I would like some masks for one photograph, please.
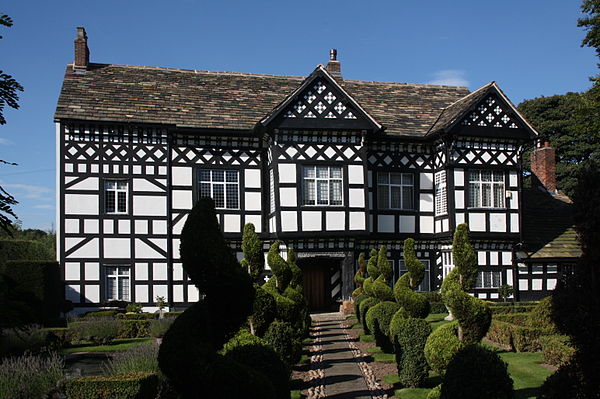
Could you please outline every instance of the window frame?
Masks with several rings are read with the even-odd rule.
[[[448,215],[448,196],[447,173],[446,169],[441,171],[435,172],[434,177],[434,215],[439,216]]]
[[[344,207],[344,191],[345,187],[344,182],[344,167],[341,165],[329,165],[307,164],[301,166],[301,200],[302,207]],[[327,192],[327,203],[319,203],[319,182],[326,182],[327,182],[328,191]],[[307,203],[307,198],[308,182],[313,180],[314,184],[314,189],[313,193],[314,197],[312,200],[315,203]],[[339,203],[331,204],[334,191],[332,184],[334,182],[339,183]],[[327,168],[328,177],[318,177],[317,172],[317,168]],[[332,168],[339,169],[340,177],[332,177]],[[314,177],[306,176],[306,171],[311,168],[314,170]]]
[[[105,287],[104,292],[106,301],[119,301],[132,302],[132,269],[131,265],[125,264],[103,264],[103,270]],[[112,298],[111,285],[108,281],[114,278],[114,285],[116,288],[117,298]],[[119,293],[122,288],[119,283],[126,280],[128,281],[126,294],[127,298],[125,300],[125,290],[123,289],[121,293],[122,294],[119,298]],[[116,274],[109,273],[109,268],[117,268]],[[127,269],[129,273],[125,274],[120,272],[120,269]]]
[[[242,198],[241,191],[241,174],[239,169],[225,168],[216,168],[212,167],[208,168],[202,167],[197,167],[195,183],[196,193],[196,199],[207,198],[211,198],[215,203],[215,209],[221,211],[239,211],[241,208],[241,202]],[[236,190],[237,200],[236,207],[228,207],[228,200],[230,193],[228,196],[227,185],[236,185]],[[223,186],[223,206],[218,206],[217,201],[215,198],[214,189],[215,186]],[[210,187],[210,196],[202,196],[202,184],[208,184]],[[234,172],[236,175],[236,182],[227,181],[227,172]],[[213,179],[214,172],[223,172],[223,180],[221,181]],[[202,172],[209,172],[210,176],[210,180],[202,180]]]
[[[128,215],[130,211],[130,193],[129,186],[130,188],[130,183],[128,179],[109,178],[105,178],[103,181],[103,190],[102,194],[103,198],[103,206],[104,214],[111,215]],[[119,211],[119,193],[125,193],[125,211]],[[113,192],[115,193],[113,201],[114,210],[110,211],[107,203],[109,196],[109,192]],[[118,183],[125,183],[125,189],[118,189]],[[106,187],[110,183],[117,183],[114,189]]]
[[[389,210],[412,211],[416,211],[415,200],[415,174],[410,172],[380,171],[376,171],[377,209],[382,210]],[[392,207],[392,187],[397,187],[399,190],[400,207]],[[380,187],[387,187],[387,206],[382,206],[381,201],[382,197]],[[411,207],[404,207],[406,200],[404,193],[404,188],[406,187],[410,188],[410,195],[409,195]],[[400,183],[392,183],[392,174],[400,176]],[[410,184],[404,184],[404,176],[410,176],[411,182]],[[387,176],[387,182],[380,182],[380,177]]]
[[[506,209],[507,205],[506,196],[506,178],[504,170],[484,169],[469,169],[467,173],[468,196],[467,200],[469,209]],[[490,172],[490,180],[484,182],[482,172]],[[496,203],[495,191],[495,187],[499,187],[500,196],[498,197],[499,203]],[[478,173],[479,175],[476,181],[472,180],[473,173]],[[496,176],[501,176],[502,180],[498,181],[494,180]],[[486,193],[484,186],[489,186]],[[486,206],[485,201],[490,204]],[[477,197],[475,197],[475,193],[477,193]],[[479,186],[475,188],[474,186]]]
[[[498,270],[483,270],[485,271],[479,270],[477,276],[475,283],[473,287],[475,289],[497,289],[503,284],[502,279],[502,272]],[[498,275],[498,285],[496,286],[493,285],[494,281],[493,273]],[[485,276],[488,275],[490,280],[490,286],[488,287],[485,286]],[[481,281],[481,287],[479,284]]]

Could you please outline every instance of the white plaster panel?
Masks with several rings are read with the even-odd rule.
[[[420,189],[423,190],[432,190],[433,188],[433,173],[420,173]]]
[[[463,209],[465,207],[464,203],[465,195],[464,197],[465,192],[462,190],[456,190],[455,193],[455,208],[459,209]]]
[[[279,182],[284,183],[296,183],[296,165],[294,164],[279,164],[278,166],[279,178]]]
[[[65,219],[65,233],[70,234],[79,234],[79,220],[75,219]]]
[[[449,231],[449,220],[448,218],[444,218],[443,220],[442,218],[442,231],[444,232]]]
[[[80,285],[66,285],[65,288],[65,298],[70,301],[74,303],[80,303]]]
[[[454,172],[454,185],[457,186],[464,186],[464,169],[455,169]]]
[[[465,214],[463,213],[456,213],[455,219],[456,221],[456,225],[463,224],[461,223],[465,223]]]
[[[321,231],[323,227],[322,228],[321,211],[303,211],[302,214],[302,231]]]
[[[547,282],[547,286],[546,289],[549,290],[554,290],[556,286],[557,280],[558,279],[547,279],[546,284]]]
[[[279,192],[280,196],[280,204],[281,206],[290,207],[296,207],[297,205],[297,195],[296,188],[294,187],[281,187]]]
[[[506,214],[499,214],[495,213],[490,215],[490,231],[493,232],[506,232]]]
[[[399,228],[401,233],[415,233],[416,223],[416,219],[414,215],[401,215],[399,218]]]
[[[191,209],[193,204],[192,194],[192,190],[172,190],[172,207],[175,209]]]
[[[95,191],[99,190],[99,179],[96,177],[89,177],[69,187],[68,190],[95,190]]]
[[[518,214],[514,213],[511,213],[510,215],[511,229],[510,227],[511,232],[516,233],[520,232],[519,231],[519,219]]]
[[[491,251],[490,254],[490,265],[498,265],[499,263],[499,253],[496,251]]]
[[[485,213],[470,213],[469,215],[469,219],[468,223],[470,231],[486,231],[486,217]]]
[[[138,234],[147,234],[148,232],[148,221],[146,220],[135,220],[135,233]]]
[[[365,207],[364,194],[364,189],[360,188],[362,189],[349,189],[349,206],[352,207],[356,207],[363,208]]]
[[[164,192],[164,189],[162,189],[146,179],[134,178],[133,181],[133,192],[138,191],[159,192]]]
[[[169,301],[168,294],[168,290],[167,285],[161,285],[154,285],[153,288],[153,298],[150,299],[153,303],[159,295],[160,296],[164,297],[166,301]]]
[[[70,214],[75,215],[98,215],[99,211],[99,196],[95,194],[65,194],[65,214],[68,215]]]
[[[94,238],[89,242],[78,249],[69,255],[69,257],[74,258],[99,258],[99,238]]]
[[[172,172],[172,185],[179,186],[192,186],[193,182],[192,176],[193,172],[191,167],[175,166],[171,168]]]
[[[363,212],[350,212],[349,215],[349,230],[364,230],[366,229],[365,222],[365,213]]]
[[[419,210],[422,212],[433,212],[434,208],[434,195],[430,193],[421,193],[419,196]]]
[[[250,188],[261,188],[261,173],[260,169],[245,169],[244,173],[245,187]]]
[[[153,248],[141,240],[136,238],[135,241],[135,248],[136,258],[142,259],[162,258],[162,255]]]
[[[491,299],[498,299],[499,296],[498,293],[491,293],[490,296]]]
[[[502,265],[512,265],[512,253],[509,251],[502,251],[501,253]]]
[[[477,251],[478,259],[478,265],[482,266],[483,265],[487,265],[487,262],[486,251]]]
[[[184,273],[183,272],[183,268],[181,263],[174,263],[173,266],[173,280],[175,281],[179,281],[183,280]]]
[[[133,207],[134,215],[139,216],[166,216],[166,197],[162,196],[133,196]]]
[[[199,292],[197,288],[193,285],[188,285],[188,302],[193,303],[193,302],[197,302],[199,299]]]
[[[103,243],[104,247],[104,257],[109,258],[130,258],[131,256],[130,239],[124,238],[105,238]]]
[[[519,192],[515,190],[513,191],[508,191],[511,193],[511,197],[512,198],[508,199],[510,205],[510,209],[518,209],[519,197]]]
[[[243,223],[251,223],[255,226],[255,231],[258,233],[262,232],[262,224],[261,215],[246,215],[245,218],[245,222]]]
[[[421,233],[433,233],[434,231],[434,217],[432,216],[420,216],[419,218],[420,230]]]
[[[364,170],[362,165],[348,165],[348,183],[351,184],[364,184]]]
[[[100,264],[96,262],[86,262],[84,265],[84,270],[85,280],[88,281],[95,281],[100,280]]]
[[[345,212],[332,212],[326,211],[326,231],[342,231],[346,229],[345,222]]]
[[[83,237],[77,237],[73,238],[69,237],[70,238],[65,238],[65,250],[68,251],[75,246],[86,239]]]
[[[85,219],[84,222],[84,232],[87,234],[97,234],[99,231],[99,221],[96,219]]]
[[[167,280],[167,264],[165,263],[154,263],[153,266],[153,280]]]
[[[537,291],[539,291],[543,289],[543,280],[541,279],[532,279],[531,284],[532,282],[532,290]]]
[[[528,280],[524,279],[519,279],[519,290],[522,291],[526,291],[529,289],[528,284]]]
[[[435,225],[434,223],[435,229],[435,233],[440,233],[442,231],[442,227],[441,220],[435,220]]]
[[[395,216],[391,215],[379,215],[377,216],[378,228],[378,232],[383,233],[391,233],[395,232]]]
[[[131,232],[131,221],[129,220],[118,220],[118,233],[121,234],[130,234]]]
[[[261,198],[261,193],[259,192],[246,192],[245,195],[245,210],[250,211],[257,211],[262,209]]]
[[[98,285],[86,285],[85,288],[85,298],[86,302],[95,303],[101,302],[100,301],[100,286]]]
[[[172,245],[174,257],[175,259],[179,259],[180,257],[180,239],[176,238],[172,240]]]
[[[111,219],[105,219],[103,222],[103,232],[106,234],[113,234],[114,232],[114,227],[115,221]]]
[[[133,165],[133,174],[139,174],[143,173],[141,171],[141,165]],[[108,165],[104,165],[105,167]],[[107,172],[106,170],[105,173]]]
[[[65,280],[80,280],[80,263],[70,262],[66,262],[65,265]]]
[[[153,234],[166,234],[167,232],[167,222],[164,220],[156,220],[152,221],[152,226]]]
[[[223,218],[223,231],[226,232],[240,232],[241,230],[241,216],[239,215],[230,215],[226,214]]]
[[[78,164],[78,172],[81,173],[86,173],[87,171],[87,165],[85,164]]]
[[[148,268],[148,264],[146,263],[136,263],[135,266],[135,279],[138,280],[148,280],[149,278]]]
[[[149,290],[147,285],[136,285],[135,288],[135,301],[138,303],[147,303],[149,302],[148,298],[149,294]]]
[[[517,187],[518,183],[518,176],[516,171],[510,171],[509,174],[509,186],[512,187]]]
[[[173,285],[173,298],[174,302],[184,302],[184,289],[183,285],[177,284],[178,285]]]
[[[506,274],[506,284],[508,285],[512,285],[513,283],[513,278],[512,271],[510,270],[508,270]]]

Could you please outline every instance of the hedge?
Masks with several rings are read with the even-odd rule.
[[[509,346],[511,351],[522,352],[535,352],[541,350],[541,345],[539,341],[540,337],[552,334],[552,330],[544,328],[524,327],[509,323],[496,320],[493,320],[486,336],[491,341],[507,346]]]
[[[530,312],[537,306],[537,302],[519,302],[515,303],[509,302],[490,302],[488,304],[491,310],[493,315],[503,314],[510,313],[526,313]]]
[[[539,341],[541,345],[543,357],[545,363],[559,367],[563,366],[569,363],[575,352],[571,342],[568,336],[554,334],[556,335],[551,335],[540,337]]]
[[[47,260],[45,261],[55,260],[55,255],[40,243],[35,241],[23,240],[0,240],[0,273],[7,261],[20,260]]]
[[[525,312],[521,313],[514,313],[494,314],[493,319],[498,321],[505,322],[521,326],[530,326],[529,321],[531,313],[529,312]]]
[[[158,384],[158,377],[156,373],[139,372],[131,373],[108,377],[104,376],[82,377],[67,380],[65,387],[66,396],[70,399],[111,399],[115,398],[124,399],[138,399],[153,398],[156,396]]]
[[[150,336],[150,327],[152,320],[119,320],[119,325],[118,329],[117,338],[141,338]]]

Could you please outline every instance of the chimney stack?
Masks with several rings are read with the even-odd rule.
[[[75,51],[73,68],[75,72],[84,72],[87,70],[89,63],[89,49],[87,45],[87,35],[84,27],[77,27],[77,36],[74,42],[74,49]]]
[[[340,77],[341,79],[341,65],[339,61],[337,59],[337,50],[335,49],[330,49],[330,59],[325,68],[329,73],[335,77]]]
[[[549,142],[544,140],[545,141],[538,141],[535,149],[531,154],[531,169],[533,174],[537,180],[548,192],[555,193],[557,192],[556,183],[556,167],[555,150],[550,146]]]

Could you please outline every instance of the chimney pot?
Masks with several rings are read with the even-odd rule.
[[[329,73],[335,77],[341,78],[341,65],[339,61],[337,59],[337,50],[335,49],[330,49],[330,59],[325,68]]]
[[[330,49],[330,60],[332,61],[336,61],[337,59],[337,50],[335,49]]]
[[[74,62],[73,67],[74,71],[79,72],[85,72],[89,65],[89,49],[87,43],[87,35],[84,27],[77,27],[77,36],[74,42]]]

